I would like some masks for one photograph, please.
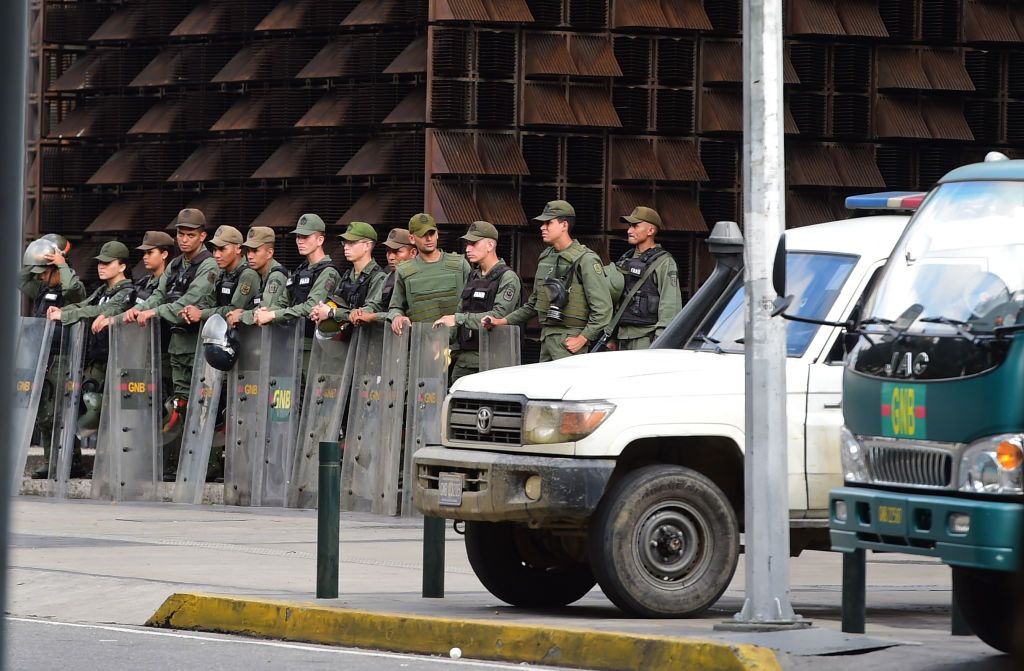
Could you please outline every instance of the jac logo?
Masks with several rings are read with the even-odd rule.
[[[884,370],[885,374],[891,377],[900,377],[921,376],[926,370],[930,361],[928,355],[924,352],[920,352],[915,355],[911,352],[906,352],[894,351],[890,362],[885,365]]]

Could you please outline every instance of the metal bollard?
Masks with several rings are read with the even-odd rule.
[[[445,538],[445,528],[446,520],[442,518],[424,517],[423,536],[423,563],[422,598],[444,598]]]
[[[854,633],[861,634],[865,633],[866,617],[866,550],[859,549],[852,552],[842,552],[842,590],[841,613],[842,621],[841,630],[845,633]]]
[[[340,521],[340,491],[341,449],[338,441],[321,441],[319,445],[319,472],[317,546],[317,557],[316,598],[337,598],[339,593],[340,547],[339,543]]]

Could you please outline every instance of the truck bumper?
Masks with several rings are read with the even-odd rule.
[[[542,524],[553,522],[581,523],[591,516],[601,498],[615,466],[615,461],[606,459],[585,459],[523,455],[428,446],[416,451],[414,458],[415,477],[414,504],[425,515],[459,520],[482,521],[510,521]],[[441,505],[437,480],[441,472],[463,474],[465,482],[460,506]],[[540,476],[540,496],[534,501],[526,496],[525,483],[532,476]]]
[[[1004,571],[1016,570],[1021,562],[1024,524],[1024,504],[963,499],[950,496],[908,494],[853,487],[845,487],[830,491],[830,539],[833,550],[847,552],[859,549],[916,554],[933,557],[953,566]],[[964,533],[951,532],[950,515],[969,515],[969,529]],[[837,517],[837,504],[846,509],[845,521]]]

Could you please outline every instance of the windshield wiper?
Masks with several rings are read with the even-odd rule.
[[[940,316],[919,319],[923,323],[937,323],[952,327],[957,334],[976,346],[987,346],[987,339],[980,337],[972,331],[972,325],[968,322],[961,320]]]
[[[720,340],[712,338],[703,333],[699,333],[693,338],[703,343],[712,345],[714,351],[718,354],[724,353],[724,351],[720,345]]]

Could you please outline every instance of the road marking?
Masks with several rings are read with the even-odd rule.
[[[29,618],[6,616],[7,621],[98,630],[112,632],[193,640],[207,642],[250,645],[332,654],[402,660],[414,660],[451,666],[456,664],[469,668],[480,668],[522,671],[524,669],[559,671],[553,667],[532,666],[524,663],[514,665],[472,660],[455,660],[446,658],[338,648],[249,639],[224,638],[184,633],[81,623],[75,623]]]

